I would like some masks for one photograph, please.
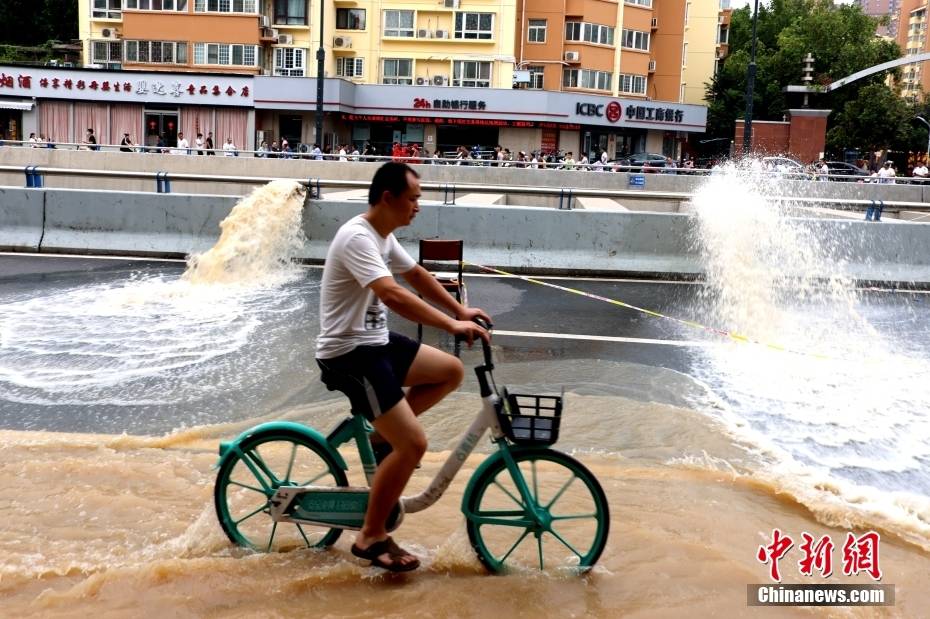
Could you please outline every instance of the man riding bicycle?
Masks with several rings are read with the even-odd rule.
[[[477,337],[489,341],[489,333],[472,320],[479,317],[490,323],[490,317],[480,309],[464,307],[400,246],[392,231],[410,224],[419,210],[420,185],[418,174],[406,164],[390,161],[377,170],[369,190],[369,211],[346,222],[337,232],[329,248],[324,266],[320,304],[320,328],[316,355],[323,382],[349,396],[353,413],[364,415],[377,430],[371,441],[381,459],[373,480],[364,523],[352,547],[352,553],[390,571],[410,571],[420,566],[418,558],[396,545],[384,525],[427,447],[425,432],[416,417],[433,406],[459,386],[465,373],[462,363],[456,357],[387,329],[386,307],[411,321],[443,329],[471,344]],[[425,302],[393,279],[397,273],[420,295],[451,314],[453,318]]]

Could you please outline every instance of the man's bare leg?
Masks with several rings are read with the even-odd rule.
[[[461,385],[464,375],[464,367],[461,360],[452,355],[427,345],[421,345],[413,362],[407,373],[404,386],[410,388],[406,398],[415,415],[419,415],[429,409]]]
[[[393,450],[378,467],[372,483],[368,506],[363,526],[356,538],[356,546],[361,549],[366,549],[373,543],[384,540],[388,537],[385,524],[392,509],[399,499],[414,470],[427,448],[427,440],[423,429],[406,400],[401,401],[374,421],[373,425],[379,434],[391,444]],[[395,559],[404,565],[417,559],[412,556]],[[387,563],[392,562],[388,554],[379,555],[380,560]]]

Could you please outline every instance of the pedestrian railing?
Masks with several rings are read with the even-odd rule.
[[[689,202],[695,193],[690,192],[608,189],[557,186],[549,187],[436,182],[421,182],[421,190],[441,193],[443,205],[455,205],[460,196],[471,193],[484,193],[539,196],[558,198],[558,209],[573,210],[575,198],[590,197],[629,200],[662,200],[681,203]],[[32,165],[24,167],[0,165],[0,173],[24,173],[26,188],[44,188],[44,176],[155,180],[155,193],[171,193],[172,182],[229,183],[244,185],[259,185],[283,178],[275,176],[211,175],[182,173],[64,168],[42,168]],[[878,201],[870,199],[835,198],[800,196],[766,196],[766,200],[802,208],[824,208],[861,211],[876,208]],[[370,182],[366,180],[352,180],[308,178],[295,180],[308,188],[313,199],[323,199],[325,190],[369,189]],[[930,211],[930,203],[886,200],[881,202],[885,211],[896,212],[901,210]]]

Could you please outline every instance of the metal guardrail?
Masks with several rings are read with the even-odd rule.
[[[587,197],[665,200],[687,202],[695,195],[691,192],[597,189],[578,187],[549,187],[422,182],[421,190],[441,192],[444,205],[455,205],[459,195],[470,193],[498,193],[558,197],[559,209],[572,210],[575,197]],[[171,193],[171,182],[201,182],[258,185],[280,179],[284,177],[186,174],[181,173],[59,168],[42,168],[32,165],[24,167],[18,166],[0,165],[0,173],[25,173],[26,188],[44,188],[44,176],[69,176],[140,179],[155,180],[156,193]],[[827,207],[838,210],[867,210],[881,205],[887,211],[911,210],[916,211],[930,211],[930,203],[920,202],[797,196],[767,196],[768,200],[809,208]],[[313,199],[323,199],[323,189],[369,189],[370,181],[309,178],[294,180],[309,188]]]
[[[497,161],[491,157],[462,159],[450,157],[376,155],[325,153],[314,155],[306,151],[271,151],[236,149],[234,155],[229,155],[221,148],[207,149],[190,146],[186,149],[168,146],[160,147],[133,144],[130,148],[132,152],[123,154],[138,154],[184,156],[212,155],[221,156],[244,156],[267,159],[314,161],[373,162],[402,161],[416,165],[455,165],[473,167],[501,167],[530,170],[538,169],[551,170],[661,174],[688,176],[705,176],[714,174],[715,169],[679,167],[672,168],[622,164],[615,160],[603,165],[596,163],[583,164],[579,163],[566,164],[562,161],[525,161],[509,160]],[[822,180],[871,184],[886,184],[873,177],[856,174],[830,173],[826,175],[813,171],[759,169],[749,171],[764,178],[814,182]],[[44,149],[80,150],[98,152],[119,152],[128,147],[118,144],[102,144],[92,145],[81,142],[46,142],[32,143],[27,140],[2,140],[0,145]],[[893,184],[930,184],[930,178],[900,176],[893,179]]]

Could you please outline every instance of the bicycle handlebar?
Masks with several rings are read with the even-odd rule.
[[[484,360],[484,364],[490,368],[493,367],[491,349],[489,343],[482,338],[479,338],[482,345]],[[493,327],[493,324],[479,317],[474,317],[472,321],[483,328],[487,331],[490,332]],[[461,336],[457,336],[454,338],[458,341],[463,341],[466,339]]]

